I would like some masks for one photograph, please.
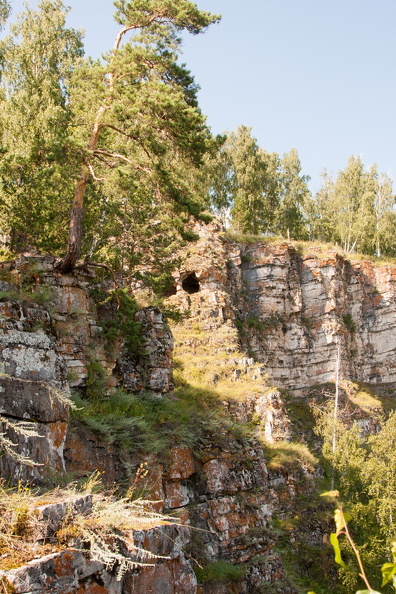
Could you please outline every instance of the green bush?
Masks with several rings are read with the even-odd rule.
[[[135,315],[139,308],[133,295],[124,289],[118,289],[107,293],[95,287],[90,292],[91,296],[97,304],[99,311],[102,311],[102,316],[100,322],[102,329],[102,335],[106,344],[107,351],[112,352],[119,339],[123,341],[127,349],[135,353],[142,353],[142,339],[139,322],[135,320]]]

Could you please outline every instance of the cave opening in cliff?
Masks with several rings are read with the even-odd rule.
[[[195,272],[191,272],[186,276],[182,282],[182,287],[187,293],[191,294],[199,292],[200,288],[200,284]]]

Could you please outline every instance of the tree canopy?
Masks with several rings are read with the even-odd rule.
[[[339,244],[348,253],[358,251],[379,256],[384,255],[394,255],[396,250],[396,244],[393,231],[396,220],[395,199],[392,188],[392,182],[388,176],[379,172],[375,164],[367,170],[364,166],[360,157],[351,156],[345,169],[340,171],[335,180],[324,173],[322,187],[311,202],[309,208],[309,218],[312,238]]]
[[[73,137],[73,116],[70,100],[69,89],[73,73],[82,54],[81,34],[64,26],[67,13],[61,1],[42,0],[37,11],[27,8],[11,26],[11,34],[2,42],[3,64],[1,75],[3,100],[0,104],[1,157],[0,168],[2,214],[11,234],[11,248],[18,248],[20,244],[35,245],[40,249],[55,250],[61,248],[65,238],[61,231],[64,226],[68,208],[67,197],[70,193],[75,175],[76,158]]]
[[[59,255],[67,253],[58,265],[63,273],[72,269],[81,255],[107,263],[118,269],[134,269],[146,263],[155,268],[160,260],[165,263],[181,238],[188,238],[190,217],[202,218],[207,208],[238,232],[260,235],[274,234],[290,239],[309,239],[337,243],[347,252],[361,251],[379,256],[396,254],[394,228],[396,212],[391,180],[374,165],[367,169],[360,158],[351,156],[345,168],[334,177],[324,173],[322,188],[312,196],[298,154],[294,148],[282,155],[261,148],[247,125],[214,139],[197,102],[197,87],[192,76],[179,59],[182,33],[198,34],[220,19],[187,0],[116,0],[115,18],[120,27],[113,46],[100,62],[84,56],[82,34],[66,25],[67,10],[61,0],[41,0],[36,11],[27,7],[10,27],[10,33],[0,43],[0,233],[12,251],[34,249]],[[8,1],[0,0],[0,28],[6,21],[10,9]]]
[[[3,40],[4,64],[2,72],[1,145],[2,149],[0,207],[4,216],[2,232],[10,235],[11,248],[17,248],[19,243],[58,253],[64,241],[70,197],[74,190],[67,254],[58,267],[64,272],[72,269],[80,255],[83,240],[85,254],[106,249],[106,258],[120,251],[119,234],[123,234],[122,246],[137,231],[142,232],[142,212],[147,225],[154,227],[161,242],[184,229],[188,215],[199,216],[205,203],[194,185],[186,181],[185,171],[196,169],[213,141],[197,102],[197,88],[189,71],[178,62],[182,31],[197,34],[220,18],[199,9],[187,0],[144,0],[116,2],[115,18],[121,26],[113,47],[102,63],[83,58],[81,34],[65,26],[66,9],[61,1],[41,0],[37,12],[28,8],[11,28],[11,35]],[[127,249],[136,255],[136,242],[133,238]]]
[[[305,224],[303,210],[304,204],[309,193],[307,185],[308,177],[301,175],[301,166],[297,151],[293,149],[281,157],[275,153],[270,153],[261,148],[253,137],[251,128],[241,126],[236,131],[227,134],[219,151],[214,158],[210,158],[206,164],[207,174],[208,195],[212,208],[224,218],[229,217],[231,226],[237,231],[254,234],[267,233],[284,234],[297,240],[305,235]]]

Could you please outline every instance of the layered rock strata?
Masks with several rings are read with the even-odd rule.
[[[314,247],[305,247],[303,254],[288,243],[268,245],[264,242],[239,243],[223,238],[217,227],[213,225],[200,230],[200,240],[182,262],[183,269],[175,274],[175,294],[170,301],[200,321],[209,333],[214,326],[231,325],[239,334],[239,341],[248,356],[261,365],[270,382],[279,387],[297,392],[318,384],[334,381],[339,347],[340,349],[340,377],[373,384],[394,383],[396,379],[396,268],[385,264],[377,265],[368,261],[348,259],[333,250],[324,251]],[[182,286],[193,275],[196,280],[194,293]]]
[[[19,480],[38,481],[49,471],[53,473],[65,471],[64,448],[68,426],[70,399],[70,388],[86,390],[92,365],[103,370],[107,390],[119,386],[131,391],[146,389],[161,395],[172,388],[172,370],[171,366],[173,338],[160,311],[155,307],[138,310],[135,321],[140,324],[143,339],[144,355],[132,352],[125,346],[123,337],[116,338],[110,345],[103,332],[103,325],[114,315],[117,305],[96,303],[90,293],[98,284],[93,274],[86,271],[64,277],[53,270],[54,258],[22,258],[17,261],[0,265],[0,273],[5,280],[0,280],[0,423],[10,449],[15,451],[19,457],[30,461],[31,465],[21,464],[6,452],[0,459],[0,475],[15,485]]]
[[[259,434],[269,442],[289,438],[292,430],[279,391],[270,384],[300,394],[313,385],[334,381],[338,355],[341,377],[379,385],[395,382],[396,341],[395,336],[396,271],[391,267],[349,261],[334,252],[323,254],[312,249],[303,255],[286,243],[270,247],[261,242],[241,244],[224,239],[214,226],[201,229],[201,239],[184,258],[181,270],[175,273],[174,294],[167,301],[187,314],[184,321],[173,327],[177,357],[186,372],[191,365],[196,383],[223,400],[229,415],[241,423],[255,423]],[[272,523],[294,515],[299,496],[313,497],[313,467],[299,463],[292,468],[270,466],[259,442],[250,437],[228,433],[213,434],[198,455],[186,446],[175,446],[166,458],[134,454],[122,460],[116,446],[105,445],[97,433],[79,424],[67,432],[66,469],[82,474],[100,469],[109,483],[115,483],[146,461],[150,471],[143,489],[155,502],[155,511],[177,511],[187,528],[171,527],[162,541],[162,528],[133,534],[134,543],[171,558],[126,574],[121,582],[103,566],[70,548],[43,559],[42,573],[57,578],[67,592],[105,593],[154,592],[210,594],[272,592],[295,594],[298,590],[288,577],[277,548]],[[70,386],[85,390],[93,360],[106,370],[108,390],[120,385],[130,392],[146,389],[164,398],[172,388],[172,337],[158,309],[147,307],[136,314],[146,339],[144,355],[129,351],[120,340],[109,349],[103,335],[103,321],[115,313],[108,304],[96,304],[88,289],[96,281],[86,273],[62,277],[53,272],[51,259],[36,259],[31,282],[51,289],[50,307],[13,295],[20,268],[32,262],[19,262],[15,268],[2,266],[13,279],[2,280],[0,310],[1,417],[12,442],[19,441],[19,455],[32,457],[40,466],[26,468],[7,455],[0,458],[1,476],[14,479],[40,480],[43,468],[63,469],[68,416],[67,398]],[[244,575],[234,582],[197,581],[193,569],[195,561],[204,567],[219,560],[244,568]],[[2,576],[18,591],[42,591],[45,586],[37,575],[39,559]],[[311,521],[309,545],[319,547],[328,528]],[[29,439],[10,424],[29,424],[39,435]],[[298,536],[291,530],[289,548],[298,547]]]
[[[262,363],[275,384],[291,390],[300,390],[316,384],[334,381],[339,347],[340,351],[340,377],[370,383],[392,383],[396,381],[396,269],[386,265],[377,266],[367,261],[350,261],[335,252],[323,256],[312,249],[302,256],[290,245],[268,246],[259,243],[242,247],[230,245],[228,250],[229,266],[229,284],[237,318],[243,321],[245,330],[243,341],[256,360]]]

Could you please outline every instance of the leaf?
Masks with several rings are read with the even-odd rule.
[[[372,590],[364,589],[366,590],[360,590],[355,593],[357,594],[381,594],[380,592]]]
[[[344,568],[346,568],[346,565],[342,559],[341,554],[339,543],[337,535],[338,534],[332,533],[330,535],[330,541],[333,547],[335,554],[335,562]]]
[[[396,573],[396,564],[394,563],[386,563],[382,565],[381,570],[383,578],[383,580],[381,585],[382,587],[388,583]]]
[[[338,490],[332,490],[320,494],[321,497],[339,497],[339,495],[340,495]],[[310,594],[309,592],[308,594]]]
[[[334,514],[334,518],[336,525],[336,534],[338,535],[346,525],[351,519],[351,515],[347,513],[342,511],[341,509],[337,509]]]

